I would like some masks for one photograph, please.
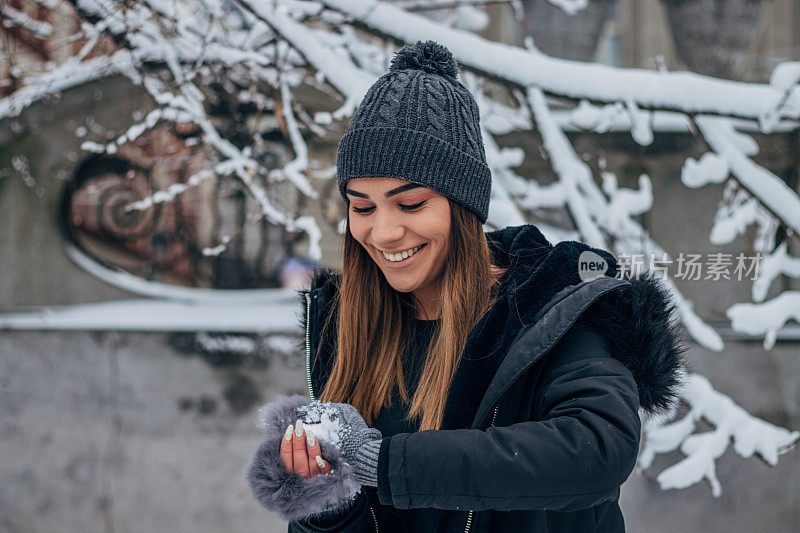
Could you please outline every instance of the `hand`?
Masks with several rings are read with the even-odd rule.
[[[287,429],[281,442],[280,455],[287,472],[295,471],[306,479],[315,475],[330,473],[331,469],[329,463],[322,458],[319,441],[311,434],[304,430],[302,420],[298,419],[294,425],[290,424]]]

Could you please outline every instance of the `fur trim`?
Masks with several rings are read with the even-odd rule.
[[[668,411],[679,399],[678,392],[684,385],[685,354],[688,348],[677,318],[676,305],[669,292],[649,271],[636,277],[624,277],[631,283],[595,302],[583,315],[608,341],[612,355],[630,369],[637,384],[640,407],[646,412],[652,414]]]
[[[247,474],[248,483],[257,501],[265,508],[278,514],[287,522],[303,519],[326,516],[337,509],[350,504],[361,489],[361,485],[354,477],[352,467],[343,460],[337,446],[318,437],[322,455],[332,468],[330,473],[313,476],[307,479],[295,472],[287,472],[280,457],[280,446],[286,427],[302,416],[297,408],[311,403],[308,398],[298,395],[277,397],[259,410],[259,425],[264,429],[264,439],[252,458]]]

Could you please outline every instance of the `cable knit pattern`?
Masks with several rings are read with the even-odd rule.
[[[427,119],[427,123],[425,131],[446,141],[444,118],[445,118],[445,100],[441,98],[437,98],[437,95],[444,92],[442,86],[438,81],[427,79],[423,81],[426,90],[425,94],[427,106],[425,116]]]
[[[380,77],[370,88],[352,118],[339,144],[337,154],[337,181],[341,197],[347,201],[346,182],[352,178],[391,177],[416,182],[432,189],[471,210],[485,223],[487,219],[491,186],[491,173],[487,164],[480,128],[477,104],[467,88],[457,79],[458,65],[447,48],[432,41],[421,42],[405,46],[396,54],[389,72]]]
[[[479,128],[476,128],[477,121],[474,117],[471,107],[471,98],[468,99],[457,93],[455,97],[459,100],[460,104],[458,108],[462,120],[458,122],[463,128],[461,137],[465,143],[464,150],[475,157],[479,157],[480,152],[478,139],[480,134]]]

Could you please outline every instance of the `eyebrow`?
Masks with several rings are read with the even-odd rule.
[[[384,195],[387,199],[392,196],[408,190],[420,187],[422,187],[422,185],[415,183],[410,183],[391,190],[385,193]],[[369,199],[369,195],[347,188],[345,193],[355,196]]]

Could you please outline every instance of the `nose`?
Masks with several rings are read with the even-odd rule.
[[[380,213],[376,210],[371,231],[372,235],[372,239],[378,249],[390,249],[394,247],[394,243],[401,241],[405,233],[405,229],[398,217],[388,212]]]

